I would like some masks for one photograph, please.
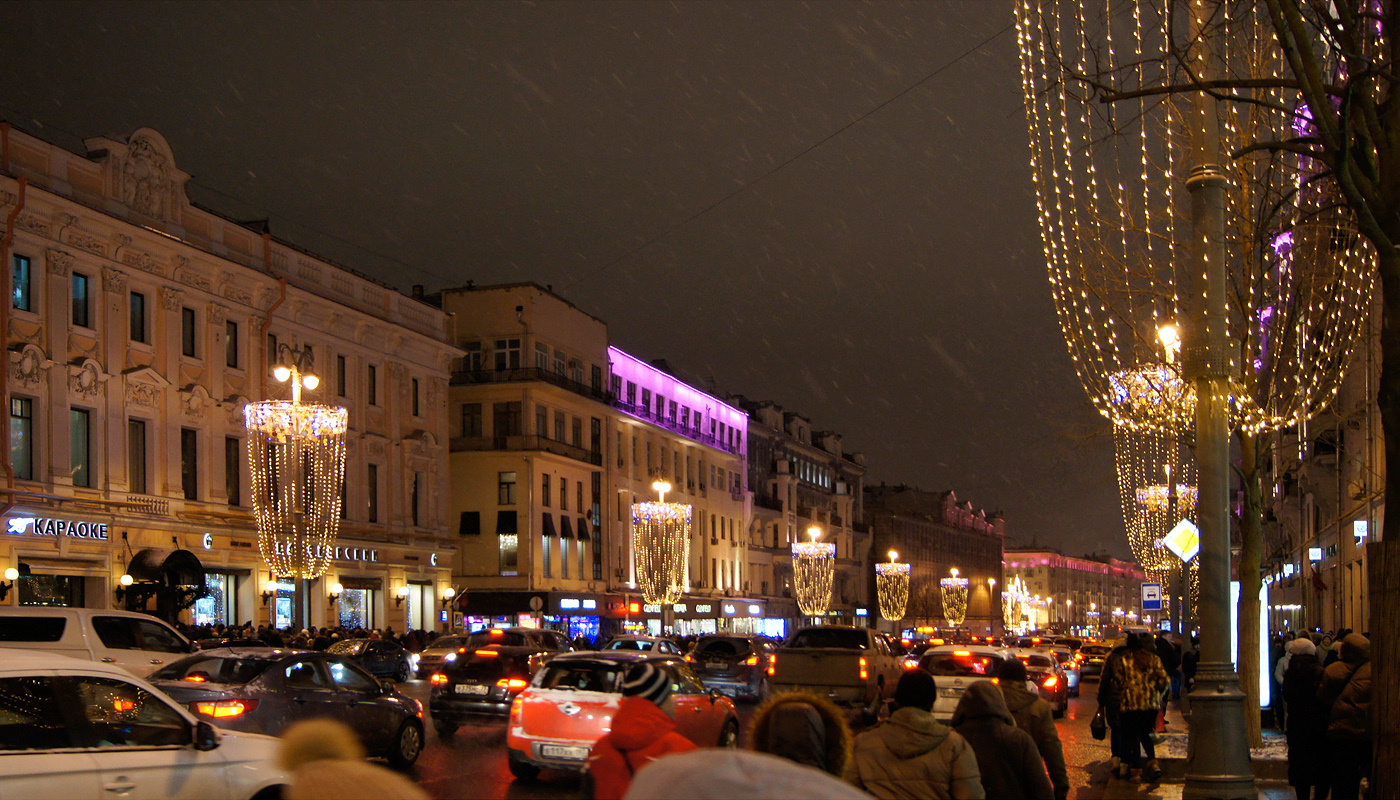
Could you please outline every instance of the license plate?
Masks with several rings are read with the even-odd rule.
[[[709,661],[706,665],[709,669],[716,670],[724,670],[729,668],[727,662],[721,661]]]
[[[587,759],[589,752],[588,748],[579,746],[547,745],[540,745],[540,753],[542,757],[581,761]]]
[[[483,685],[457,684],[454,691],[459,694],[480,695],[488,694],[490,687]]]
[[[961,688],[941,688],[939,691],[939,696],[946,698],[960,698],[965,690]]]

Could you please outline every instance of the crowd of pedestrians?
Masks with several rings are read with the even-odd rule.
[[[1300,800],[1357,800],[1361,785],[1370,768],[1372,752],[1370,638],[1360,633],[1342,630],[1334,637],[1319,635],[1283,635],[1274,644],[1283,651],[1277,658],[1273,674],[1279,688],[1274,713],[1282,718],[1288,741],[1289,780]]]
[[[316,650],[325,650],[338,641],[358,639],[392,640],[412,652],[419,652],[432,644],[440,634],[436,632],[413,629],[397,634],[392,627],[386,629],[341,626],[298,629],[280,629],[267,625],[254,626],[250,623],[228,627],[222,624],[197,626],[179,623],[177,629],[191,641],[213,644],[217,641],[238,642],[259,641],[269,646]]]

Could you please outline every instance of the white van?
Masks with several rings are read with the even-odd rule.
[[[14,648],[59,654],[73,658],[115,664],[135,675],[144,677],[165,664],[180,658],[195,649],[191,642],[163,621],[147,614],[118,610],[12,606],[0,608],[0,648]]]

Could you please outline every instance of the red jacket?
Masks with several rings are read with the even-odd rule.
[[[611,723],[611,731],[595,744],[590,757],[589,766],[595,800],[620,800],[629,788],[633,775],[648,763],[667,754],[684,752],[697,749],[696,745],[676,731],[675,721],[665,712],[648,700],[638,697],[627,697],[622,699],[618,710]]]

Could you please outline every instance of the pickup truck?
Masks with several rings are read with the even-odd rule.
[[[863,627],[826,625],[801,628],[775,651],[769,668],[769,684],[771,692],[805,691],[827,698],[849,711],[876,714],[882,702],[891,697],[903,669],[902,658],[893,651],[885,634]]]

